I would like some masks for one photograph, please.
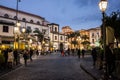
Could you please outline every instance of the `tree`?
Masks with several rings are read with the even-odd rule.
[[[83,42],[80,43],[83,44],[84,47],[88,47],[90,43],[88,40],[90,38],[86,35],[82,35],[84,36],[81,36],[81,40],[82,38]]]
[[[26,30],[26,32],[24,32],[30,34],[32,31],[31,27],[27,27]]]
[[[37,36],[39,42],[42,42],[44,38],[44,35],[38,28],[34,28],[36,29],[32,32],[37,34],[34,35]]]
[[[86,35],[82,35],[84,36],[81,36],[82,40],[86,41],[86,40],[90,38]]]
[[[109,26],[114,29],[114,38],[115,36],[117,43],[117,47],[118,45],[119,40],[120,42],[120,12],[118,11],[116,12],[112,12],[110,16],[106,16],[105,19],[106,23],[105,21],[106,24],[104,25]]]
[[[71,41],[71,45],[73,44],[75,48],[75,45],[79,44],[78,43],[76,40],[79,35],[80,37],[80,32],[78,31],[76,31],[72,33],[66,36],[68,36],[68,40],[70,37]],[[74,39],[74,40],[73,41],[73,39]],[[73,47],[71,47],[71,48],[72,48]]]

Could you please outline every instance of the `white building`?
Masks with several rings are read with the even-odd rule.
[[[52,23],[48,25],[50,30],[49,29],[50,33],[49,35],[50,37],[50,45],[54,46],[50,49],[57,50],[68,49],[68,43],[67,36],[64,34],[59,32],[59,25],[54,23]]]
[[[90,45],[91,46],[99,46],[99,41],[101,37],[101,31],[100,27],[96,27],[98,28],[92,28],[88,30],[89,32]]]
[[[3,6],[0,6],[0,42],[3,46],[3,44],[7,46],[8,48],[10,45],[13,46],[14,38],[14,28],[16,24],[17,19],[19,21],[21,25],[19,29],[23,27],[28,28],[30,28],[32,30],[31,35],[35,29],[36,28],[40,30],[41,32],[44,31],[45,31],[45,37],[49,37],[48,35],[49,31],[49,27],[47,25],[49,22],[46,21],[45,18],[42,17],[34,14],[29,13],[22,11],[18,11],[18,14],[16,17],[16,13],[17,11],[14,9]],[[36,43],[35,44],[33,40],[33,47]]]

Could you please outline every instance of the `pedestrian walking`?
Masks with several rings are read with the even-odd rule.
[[[33,55],[33,51],[34,50],[30,49],[30,61],[33,61],[32,57]]]
[[[0,52],[0,70],[3,70],[4,68],[5,59],[3,53],[1,49]]]
[[[38,57],[39,53],[39,52],[40,51],[36,50],[36,54]]]
[[[27,50],[24,50],[23,54],[24,62],[25,66],[27,66],[27,62],[29,55]]]
[[[65,53],[64,54],[64,50],[63,51],[62,49],[61,54],[63,57]]]
[[[69,57],[70,54],[70,49],[69,47],[67,51]]]
[[[85,52],[84,48],[83,50],[82,48],[82,58],[84,58]]]
[[[80,49],[78,49],[77,53],[79,60],[80,58],[81,53],[80,55]]]
[[[12,68],[13,66],[13,64],[14,58],[13,53],[11,49],[8,53],[8,68]]]
[[[93,48],[92,51],[92,56],[93,62],[93,66],[96,66],[97,54],[97,52],[95,48]]]
[[[6,68],[7,68],[8,56],[8,49],[5,49],[4,52],[5,64],[4,63],[5,67]]]
[[[14,57],[14,61],[15,65],[18,65],[18,50],[16,48],[13,52]]]
[[[113,73],[115,69],[115,55],[113,50],[114,46],[114,43],[109,43],[109,44],[106,48],[106,56],[104,57],[106,57],[107,71],[108,76],[111,77],[113,76]]]

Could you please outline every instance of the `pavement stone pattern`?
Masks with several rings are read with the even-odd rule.
[[[103,72],[103,71],[98,69],[98,67],[94,67],[93,64],[92,58],[91,55],[87,55],[86,57],[81,59],[80,67],[91,76],[95,79],[93,80],[102,80]]]
[[[52,53],[54,54],[43,56],[39,56],[38,59],[34,60],[27,65],[26,67],[24,66],[21,67],[0,77],[0,80],[94,80],[93,78],[80,68],[80,62],[81,62],[78,58],[77,56],[62,56],[58,53]]]
[[[92,77],[95,79],[93,80],[120,80],[120,78],[116,77],[109,79],[111,78],[104,79],[104,74],[103,70],[99,70],[99,67],[98,66],[96,67],[93,66],[93,63],[91,55],[87,55],[85,58],[81,59],[80,67],[87,73]]]

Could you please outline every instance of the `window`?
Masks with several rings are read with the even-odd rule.
[[[94,33],[92,33],[92,37],[94,37]]]
[[[25,22],[26,20],[27,19],[23,18],[22,21]]]
[[[57,40],[57,36],[55,36],[55,40]]]
[[[37,24],[40,25],[40,23],[41,22],[37,21]]]
[[[17,18],[17,16],[14,16],[15,21]]]
[[[8,26],[3,26],[3,32],[8,32],[9,28]]]
[[[61,35],[60,40],[63,40],[63,37]]]
[[[94,44],[94,39],[92,39],[92,43]]]
[[[4,15],[5,18],[9,18],[9,15],[7,14]]]
[[[99,33],[97,33],[98,38],[99,37]]]
[[[50,27],[50,31],[52,31],[52,27]]]
[[[57,32],[57,27],[55,27],[55,32]]]
[[[35,21],[31,20],[29,21],[32,23]]]

